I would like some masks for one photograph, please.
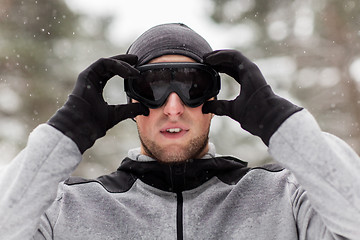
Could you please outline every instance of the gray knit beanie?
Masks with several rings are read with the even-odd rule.
[[[127,52],[138,56],[138,65],[142,65],[157,57],[164,55],[183,55],[191,58],[198,62],[202,62],[203,54],[213,51],[208,42],[204,38],[184,24],[178,23],[170,23],[156,26],[151,28],[145,32],[132,43]]]

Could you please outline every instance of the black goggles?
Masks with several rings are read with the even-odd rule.
[[[197,107],[199,106],[209,99],[216,96],[219,92],[220,88],[220,76],[214,69],[207,65],[198,63],[154,63],[136,67],[140,72],[140,76],[125,79],[124,86],[126,92],[129,97],[138,101],[150,108],[158,108],[164,104],[170,93],[175,92],[188,107]]]

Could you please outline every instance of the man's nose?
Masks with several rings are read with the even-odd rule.
[[[185,106],[180,97],[174,92],[172,92],[168,97],[164,105],[164,114],[168,116],[178,116],[183,114]]]

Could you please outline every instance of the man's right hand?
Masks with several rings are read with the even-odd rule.
[[[108,80],[116,75],[125,78],[132,76],[136,76],[140,73],[131,65],[137,64],[137,56],[128,54],[124,54],[108,58],[101,58],[79,74],[77,81],[73,90],[64,106],[58,110],[52,118],[47,123],[59,130],[72,139],[77,145],[82,154],[84,152],[94,144],[97,139],[105,135],[107,130],[111,128],[119,122],[128,118],[133,118],[139,115],[149,115],[149,109],[140,103],[135,103],[120,105],[108,105],[103,98],[103,90]]]

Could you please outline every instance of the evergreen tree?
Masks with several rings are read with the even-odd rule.
[[[321,0],[294,1],[276,0],[263,1],[257,0],[213,0],[214,8],[211,18],[215,22],[235,28],[239,26],[246,26],[250,28],[253,35],[252,42],[246,46],[234,46],[256,62],[269,64],[268,68],[277,69],[272,71],[266,76],[271,84],[279,94],[290,92],[290,97],[299,102],[313,113],[318,120],[323,130],[333,133],[345,140],[360,154],[360,101],[359,84],[349,71],[350,67],[359,56],[360,37],[358,28],[360,21],[360,5],[357,1]],[[286,78],[276,74],[276,71],[280,72],[290,67],[291,74]]]
[[[0,35],[0,137],[0,149],[3,155],[0,161],[0,165],[5,164],[9,161],[25,146],[28,134],[38,125],[45,122],[64,104],[76,81],[78,74],[98,58],[114,55],[125,52],[112,45],[106,37],[106,31],[112,19],[108,17],[89,17],[77,14],[70,10],[63,0],[55,0],[51,1],[37,0],[24,1],[20,0],[0,0]],[[132,143],[131,139],[116,137],[133,135],[136,140],[135,128],[128,127],[133,124],[130,120],[109,132],[110,137],[101,140],[84,155],[85,161],[83,161],[75,174],[89,177],[93,177],[116,168],[125,154],[129,143]],[[107,97],[114,104],[126,99],[122,90],[122,81],[114,79],[112,87],[105,88]],[[128,134],[129,128],[132,134]]]

